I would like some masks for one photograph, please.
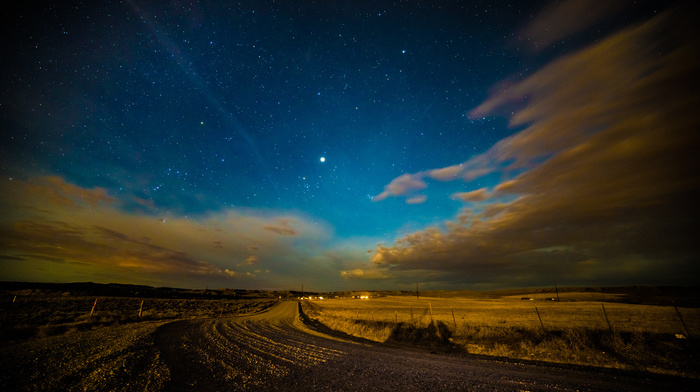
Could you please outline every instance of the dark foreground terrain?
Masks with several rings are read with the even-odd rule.
[[[5,344],[0,349],[0,390],[9,391],[62,390],[159,391],[359,391],[423,391],[427,390],[520,391],[620,391],[700,390],[700,380],[589,368],[542,365],[535,363],[497,361],[463,355],[397,348],[345,339],[308,321],[300,314],[297,302],[288,300],[260,314],[238,317],[146,322]]]

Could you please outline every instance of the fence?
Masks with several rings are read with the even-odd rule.
[[[620,303],[608,303],[588,301],[577,302],[492,300],[468,301],[444,299],[402,300],[378,298],[366,301],[352,300],[338,300],[316,301],[323,313],[329,316],[342,317],[357,320],[380,322],[427,324],[433,321],[441,321],[457,330],[469,326],[503,326],[519,328],[553,330],[571,328],[601,329],[620,332],[641,332],[682,334],[686,336],[700,336],[700,309],[692,308],[679,308],[672,305],[666,306],[636,305]]]

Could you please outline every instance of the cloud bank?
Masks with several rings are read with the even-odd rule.
[[[390,196],[413,198],[413,192],[428,187],[426,179],[469,182],[495,172],[503,179],[494,186],[451,195],[471,206],[442,227],[433,227],[401,237],[392,245],[378,245],[366,275],[390,275],[397,279],[495,286],[541,285],[556,282],[580,284],[696,283],[698,255],[696,220],[700,190],[700,176],[696,157],[700,139],[698,82],[695,73],[700,67],[696,26],[682,5],[647,22],[626,28],[593,45],[553,61],[521,81],[510,83],[468,113],[475,118],[508,112],[511,126],[524,129],[494,145],[491,149],[458,165],[403,175],[392,181],[376,199],[382,200]],[[528,31],[544,31],[549,17],[571,11],[564,7],[535,21]],[[361,277],[359,270],[351,275]]]
[[[314,252],[325,247],[332,231],[325,223],[302,216],[272,211],[245,209],[228,209],[194,217],[159,214],[153,209],[150,214],[131,213],[123,208],[133,201],[115,198],[102,188],[85,188],[67,182],[61,177],[39,177],[24,181],[14,180],[5,182],[0,193],[0,200],[5,209],[0,224],[0,272],[4,279],[56,281],[96,281],[105,282],[124,281],[154,285],[175,284],[185,287],[261,287],[290,284],[292,288],[311,272],[329,280],[338,279],[338,270],[328,270],[308,261]]]

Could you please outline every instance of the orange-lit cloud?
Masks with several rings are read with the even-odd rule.
[[[421,204],[428,200],[426,195],[417,195],[407,199],[406,202],[408,204]]]
[[[422,174],[415,175],[405,174],[399,177],[398,177],[385,187],[383,192],[373,198],[373,201],[380,201],[392,196],[402,196],[414,191],[423,189],[427,187],[427,185],[422,178]]]
[[[68,183],[59,177],[39,177],[26,181],[6,181],[0,192],[0,201],[6,210],[0,221],[0,273],[4,279],[60,281],[90,280],[99,281],[123,281],[153,284],[180,284],[184,286],[226,284],[226,279],[245,277],[251,279],[257,278],[250,267],[271,271],[265,276],[277,273],[289,275],[308,273],[304,264],[310,248],[323,246],[328,239],[330,230],[324,223],[289,214],[278,214],[273,211],[228,209],[196,217],[181,217],[170,215],[164,218],[125,211],[123,202],[111,196],[101,188],[87,189]]]
[[[458,175],[463,171],[463,165],[455,165],[449,167],[438,169],[430,170],[427,175],[431,178],[442,181],[449,181],[457,179]]]
[[[244,273],[234,271],[227,269],[223,270],[228,276],[237,278],[242,277],[254,278],[257,276],[253,273],[249,272],[242,272]]]
[[[696,216],[700,197],[700,172],[696,157],[700,141],[700,117],[697,110],[700,100],[695,73],[700,67],[698,29],[682,7],[639,25],[629,27],[589,47],[556,60],[521,81],[508,84],[469,113],[474,117],[485,117],[507,106],[511,125],[525,129],[495,144],[490,150],[459,165],[401,176],[385,189],[386,196],[402,196],[412,187],[398,185],[418,182],[425,178],[470,180],[490,172],[511,173],[489,193],[486,188],[452,195],[464,201],[489,203],[474,211],[465,211],[442,227],[430,228],[401,237],[391,246],[379,245],[371,260],[377,269],[398,276],[420,272],[434,280],[507,286],[539,284],[556,281],[603,283],[689,283],[700,271],[697,262]]]
[[[106,189],[100,188],[86,189],[66,182],[60,177],[56,176],[44,177],[44,181],[48,186],[35,185],[29,184],[29,192],[43,192],[45,197],[49,199],[52,204],[70,206],[75,206],[79,204],[86,204],[91,207],[95,207],[100,203],[113,203],[115,199],[108,195]]]
[[[475,202],[487,200],[489,196],[488,192],[486,188],[482,188],[480,189],[468,192],[460,192],[452,194],[451,197],[454,199],[470,202]]]
[[[297,232],[291,225],[289,219],[278,219],[274,225],[267,225],[263,226],[264,229],[277,234],[282,235],[293,236],[297,234]]]
[[[390,278],[390,276],[385,269],[355,269],[353,270],[347,270],[341,271],[341,276],[346,279],[386,279]]]
[[[258,263],[258,259],[257,256],[253,255],[249,256],[248,256],[243,263],[239,264],[241,266],[249,266],[254,265]]]

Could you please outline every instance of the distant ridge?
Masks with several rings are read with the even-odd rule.
[[[106,284],[89,282],[61,283],[21,282],[7,282],[0,282],[0,292],[11,292],[15,295],[53,295],[123,297],[176,299],[238,299],[261,298],[283,298],[288,299],[301,297],[302,293],[298,291],[276,291],[233,289],[188,289],[115,283]],[[610,287],[558,287],[559,294],[580,292],[589,293],[620,294],[620,296],[607,298],[603,301],[637,304],[690,307],[700,307],[700,286],[687,287],[671,286],[612,286]],[[524,296],[536,294],[551,294],[553,298],[557,294],[554,287],[483,291],[471,290],[421,290],[419,294],[421,298],[437,297],[446,298],[454,297],[496,299],[508,296]],[[384,296],[415,296],[417,292],[408,290],[366,290],[360,291],[315,292],[304,291],[303,296],[322,296],[326,298],[343,297],[351,297],[359,293],[368,294],[373,297]]]
[[[278,292],[255,290],[223,289],[186,289],[166,287],[155,287],[140,285],[113,283],[106,284],[89,282],[61,283],[21,282],[0,282],[0,291],[11,292],[22,292],[18,295],[47,295],[125,297],[152,298],[175,299],[231,299],[288,297],[292,294],[288,292]]]

